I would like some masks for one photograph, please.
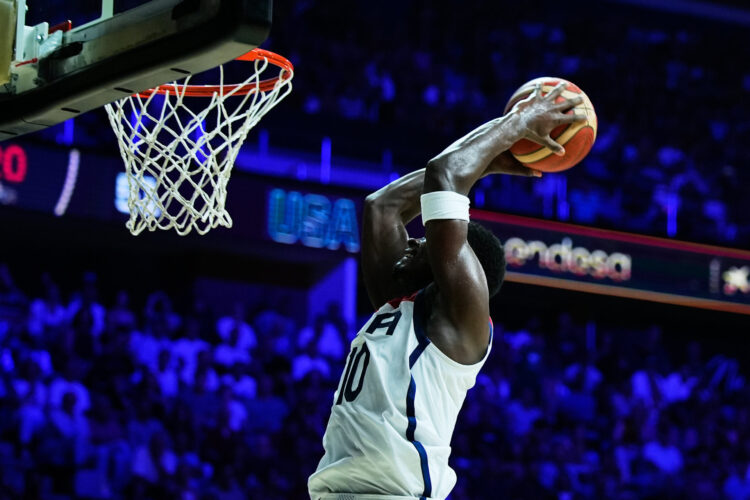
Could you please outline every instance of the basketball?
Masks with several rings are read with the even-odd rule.
[[[529,81],[519,88],[513,95],[506,106],[505,113],[509,111],[520,101],[528,97],[533,91],[537,84],[542,83],[542,94],[546,95],[560,82],[566,82],[566,87],[561,96],[557,98],[557,102],[561,102],[566,99],[582,96],[584,101],[567,112],[585,114],[588,119],[575,123],[561,125],[553,130],[549,136],[564,147],[566,152],[563,156],[556,155],[548,148],[526,139],[517,142],[509,149],[515,158],[528,167],[544,172],[557,172],[566,170],[578,164],[590,151],[595,141],[597,132],[597,119],[593,105],[587,95],[576,85],[566,80],[552,77],[543,77]]]

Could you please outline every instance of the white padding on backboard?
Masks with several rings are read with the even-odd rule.
[[[16,4],[15,0],[0,0],[0,85],[8,83],[10,79],[10,65],[13,58],[13,53],[15,41],[16,23],[17,19],[16,14]]]

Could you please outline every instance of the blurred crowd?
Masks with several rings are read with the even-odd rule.
[[[61,500],[72,498],[289,499],[306,497],[306,481],[322,455],[322,436],[354,325],[347,325],[334,303],[310,325],[299,325],[272,307],[254,308],[238,303],[230,315],[216,316],[198,301],[186,310],[177,310],[164,292],[152,292],[141,308],[130,303],[128,291],[100,291],[96,274],[86,273],[79,284],[65,283],[72,292],[63,297],[60,285],[45,273],[38,298],[18,288],[8,267],[0,264],[0,499],[40,498]],[[514,499],[750,499],[750,392],[740,363],[730,353],[706,355],[699,343],[668,343],[657,326],[638,331],[592,322],[581,324],[562,313],[550,327],[532,316],[522,328],[505,329],[497,320],[494,350],[463,407],[453,442],[452,464],[460,477],[451,499],[505,498]]]
[[[701,343],[667,343],[659,326],[636,330],[590,323],[578,325],[566,314],[560,315],[554,328],[541,330],[538,318],[532,318],[525,329],[503,332],[503,350],[490,361],[470,393],[455,434],[453,457],[463,484],[455,498],[488,498],[487,491],[503,491],[503,498],[578,499],[750,499],[750,392],[738,360],[728,353],[705,356]]]
[[[180,498],[185,499],[302,498],[306,492],[306,478],[322,454],[322,434],[340,365],[348,349],[347,328],[335,303],[311,325],[301,328],[273,309],[255,310],[251,317],[240,302],[231,314],[217,318],[198,302],[190,311],[175,311],[171,299],[161,291],[150,294],[143,310],[133,310],[126,290],[113,293],[113,302],[105,307],[100,301],[96,274],[86,273],[79,290],[64,298],[57,283],[47,275],[42,276],[43,295],[31,298],[17,288],[6,265],[0,270],[0,498]]]

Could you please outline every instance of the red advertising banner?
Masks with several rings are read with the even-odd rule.
[[[750,314],[750,252],[745,251],[587,227],[478,210],[472,210],[472,218],[489,227],[501,240],[505,246],[507,265],[507,280],[516,282],[710,309],[746,314]]]

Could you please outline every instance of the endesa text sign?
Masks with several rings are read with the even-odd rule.
[[[507,280],[517,282],[711,309],[750,314],[750,252],[593,228],[472,209],[472,218],[490,228],[501,240],[505,247],[507,266]]]

